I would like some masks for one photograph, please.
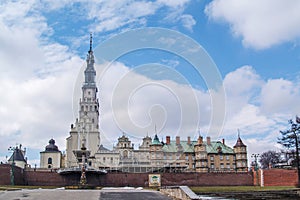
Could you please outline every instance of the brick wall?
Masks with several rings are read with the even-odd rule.
[[[264,186],[295,186],[298,184],[298,180],[297,170],[278,169],[266,169],[268,170],[263,170],[263,182]]]
[[[168,186],[177,185],[198,186],[226,186],[253,185],[253,178],[251,173],[184,173],[176,174],[176,176],[171,173],[167,173],[162,175],[161,180],[162,178],[162,185],[165,186],[170,185]]]
[[[7,164],[1,164],[0,167],[0,185],[11,185],[11,177],[10,175],[11,165]],[[24,173],[23,169],[20,168],[16,166],[14,166],[14,181],[15,185],[23,185],[24,183]]]
[[[164,186],[187,185],[188,186],[224,186],[253,185],[253,178],[251,173],[175,173],[162,173],[161,176],[161,185]],[[101,185],[112,186],[142,186],[148,187],[148,175],[150,174],[144,173],[140,174],[120,173],[110,173],[101,177]]]
[[[25,173],[24,178],[25,176],[25,185],[40,186],[48,185],[49,186],[62,186],[67,185],[67,183],[65,179],[65,177],[59,175],[57,172],[53,171],[42,171],[27,170]]]
[[[218,186],[229,185],[233,186],[238,185],[253,185],[253,178],[252,173],[163,173],[161,176],[161,182],[162,186],[186,185],[189,186]],[[54,171],[47,171],[28,169],[21,173],[21,170],[16,177],[20,181],[16,184],[20,185],[21,184],[37,186],[44,186],[42,185],[55,186],[79,185],[80,175],[79,173],[65,175],[61,175]],[[87,173],[87,183],[91,185],[100,186],[113,186],[117,187],[119,186],[148,187],[148,173],[119,173],[97,174],[91,174]],[[0,185],[10,185],[9,165],[5,166],[0,166]]]

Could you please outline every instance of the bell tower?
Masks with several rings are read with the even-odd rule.
[[[79,118],[77,118],[75,124],[71,126],[70,136],[67,138],[66,165],[68,167],[73,167],[78,165],[77,161],[74,155],[73,151],[80,150],[83,143],[87,149],[90,153],[92,158],[99,148],[100,141],[99,122],[99,101],[97,95],[98,90],[96,84],[96,72],[94,66],[95,62],[92,47],[92,34],[90,34],[90,47],[87,55],[86,62],[86,68],[84,72],[84,81],[82,87],[82,96],[79,102]]]

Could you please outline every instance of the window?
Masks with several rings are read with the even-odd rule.
[[[214,156],[210,156],[210,160],[213,161],[214,161]]]
[[[220,155],[220,160],[223,160],[223,155]]]
[[[224,169],[224,165],[225,164],[221,163],[221,169]]]
[[[201,163],[202,168],[203,167],[205,167],[205,162],[203,160]]]
[[[126,158],[128,158],[128,151],[125,150],[123,153],[123,157]]]
[[[214,169],[214,164],[211,164],[211,169]]]
[[[226,160],[229,160],[229,155],[226,155]]]
[[[107,158],[103,157],[103,161],[105,164],[106,159]]]
[[[230,169],[230,164],[228,162],[226,165],[227,170],[228,169]]]
[[[111,157],[111,165],[113,162],[113,157]]]
[[[52,164],[52,158],[50,156],[48,159],[48,164]]]

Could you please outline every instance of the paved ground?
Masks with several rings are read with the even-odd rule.
[[[91,200],[109,200],[116,199],[135,200],[140,199],[145,200],[158,199],[156,200],[171,199],[155,191],[141,190],[135,189],[121,188],[115,189],[117,188],[109,188],[111,189],[95,190],[73,190],[51,189],[43,189],[29,190],[7,191],[0,191],[0,200],[82,200],[86,199]]]
[[[103,188],[105,189],[101,190],[100,197],[101,200],[114,200],[118,199],[135,200],[172,200],[172,199],[166,196],[161,194],[160,192],[155,191],[141,190],[137,189],[133,189],[123,188],[125,189],[117,188]]]

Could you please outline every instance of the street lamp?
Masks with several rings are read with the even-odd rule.
[[[11,145],[8,149],[8,151],[13,152],[12,156],[12,160],[10,173],[11,185],[14,185],[14,170],[15,160],[14,159],[16,147],[11,147]]]
[[[257,158],[261,155],[257,154],[252,154],[251,157],[254,158],[255,166],[255,168],[254,168],[256,172],[256,185],[259,186],[258,170],[258,165]]]

